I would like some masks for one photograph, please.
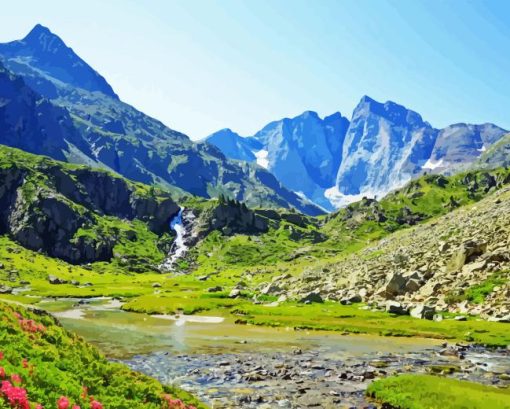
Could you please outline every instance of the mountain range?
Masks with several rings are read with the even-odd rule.
[[[481,155],[505,135],[507,131],[493,124],[472,125],[463,123],[451,125],[443,129],[435,129],[417,113],[391,101],[380,103],[365,95],[354,110],[350,120],[338,113],[321,119],[316,112],[307,111],[296,117],[272,122],[250,137],[242,137],[228,129],[216,132],[205,139],[218,147],[227,157],[255,162],[271,171],[284,185],[329,211],[365,197],[381,196],[426,172],[450,174],[465,169],[474,164]],[[501,161],[493,161],[492,166],[501,165]]]
[[[229,129],[220,130],[200,142],[193,142],[184,134],[176,131],[122,101],[105,79],[46,27],[37,24],[25,38],[0,45],[0,143],[59,160],[107,169],[133,180],[162,187],[180,195],[190,194],[207,198],[221,195],[243,201],[250,206],[293,208],[310,215],[318,215],[362,198],[380,196],[425,173],[451,174],[472,167],[495,167],[506,163],[506,130],[490,123],[478,125],[459,123],[440,129],[433,127],[416,112],[394,102],[379,103],[366,95],[362,98],[349,118],[338,112],[322,118],[315,112],[309,110],[295,117],[273,121],[251,136],[244,137]]]
[[[194,143],[187,136],[168,127],[120,100],[107,81],[46,27],[37,24],[24,39],[0,45],[0,122],[0,143],[34,153],[47,155],[55,159],[108,169],[133,180],[156,185],[181,193],[185,192],[202,197],[212,197],[222,194],[255,206],[293,208],[311,215],[323,213],[321,209],[284,186],[266,169],[249,163],[230,160],[212,144]]]

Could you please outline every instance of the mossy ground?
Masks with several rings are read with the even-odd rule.
[[[402,375],[378,380],[372,383],[367,390],[367,395],[373,398],[384,407],[406,409],[480,409],[484,408],[497,409],[505,409],[510,408],[510,389],[501,389],[470,382],[429,375]]]

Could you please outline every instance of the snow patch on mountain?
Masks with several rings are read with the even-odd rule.
[[[263,150],[255,151],[253,152],[256,158],[256,163],[260,166],[267,169],[269,168],[269,161],[268,156],[269,152],[267,150],[261,149]]]
[[[441,167],[443,163],[443,159],[441,159],[438,161],[437,162],[430,158],[429,158],[426,163],[422,166],[422,169],[435,170],[433,169],[439,168]]]

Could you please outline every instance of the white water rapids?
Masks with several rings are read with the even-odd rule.
[[[184,208],[180,208],[178,214],[171,219],[170,226],[171,230],[175,231],[176,235],[169,252],[168,257],[162,264],[160,268],[164,270],[171,271],[174,265],[180,257],[181,258],[185,253],[188,249],[187,244],[186,246],[184,238],[186,231],[182,219]]]

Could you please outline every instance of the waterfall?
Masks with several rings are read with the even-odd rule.
[[[161,269],[166,270],[173,270],[174,265],[178,259],[184,255],[188,249],[187,245],[185,243],[185,238],[186,230],[183,224],[182,216],[183,214],[184,208],[180,208],[178,214],[171,219],[169,228],[177,234],[171,247],[167,258],[160,267]]]

